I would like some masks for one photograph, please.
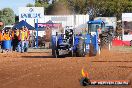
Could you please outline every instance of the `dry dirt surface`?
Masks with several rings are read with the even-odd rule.
[[[102,50],[101,55],[98,55],[94,57],[87,57],[89,56],[83,57],[74,57],[52,58],[50,50],[42,51],[42,50],[34,52],[31,50],[33,52],[23,53],[10,52],[8,53],[0,53],[0,88],[83,88],[80,84],[79,80],[80,80],[82,76],[81,73],[81,69],[84,68],[84,70],[88,72],[89,74],[90,79],[95,80],[128,80],[132,81],[132,52],[128,52],[122,51],[120,52],[116,50],[112,50],[110,51],[106,50]],[[89,86],[86,88],[132,88],[132,87],[131,83],[130,85],[120,86]]]

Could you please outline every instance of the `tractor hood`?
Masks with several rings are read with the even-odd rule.
[[[94,21],[89,21],[86,23],[91,24],[100,24],[105,22],[101,20],[92,20]]]

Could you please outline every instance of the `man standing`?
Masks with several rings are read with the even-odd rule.
[[[0,46],[2,43],[2,30],[0,30]]]
[[[21,53],[23,53],[25,48],[25,41],[26,39],[24,26],[23,26],[20,34],[21,42]]]
[[[21,52],[21,35],[20,37],[21,33],[21,31],[22,30],[18,29],[16,31],[16,36],[18,40],[17,47],[17,52]]]
[[[27,52],[29,43],[29,37],[30,33],[27,27],[25,27],[25,46],[26,44],[24,51]]]

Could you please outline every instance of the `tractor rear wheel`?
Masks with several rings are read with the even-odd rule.
[[[76,56],[83,57],[85,56],[85,49],[86,51],[85,47],[86,49],[85,45],[84,40],[80,38],[79,43],[77,47],[77,51]]]
[[[130,42],[130,46],[132,46],[132,39]]]
[[[90,44],[90,47],[89,56],[96,56],[97,52],[96,52],[94,47],[93,44]]]
[[[59,52],[56,46],[54,45],[52,45],[52,55],[55,59],[56,58],[59,56]]]
[[[108,33],[104,35],[106,36],[101,36],[101,47],[104,48],[108,48],[110,38],[109,40],[109,35],[108,34]]]
[[[52,56],[55,57],[55,48],[52,47]]]

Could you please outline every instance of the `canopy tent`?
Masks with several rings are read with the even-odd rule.
[[[33,27],[25,21],[23,20],[21,21],[15,25],[14,25],[12,29],[19,29],[23,27],[23,26],[28,28],[30,30],[34,30],[36,28]]]

